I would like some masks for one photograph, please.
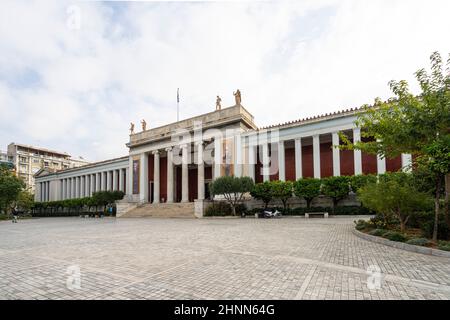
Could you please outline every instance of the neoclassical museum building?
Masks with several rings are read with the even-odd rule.
[[[218,103],[215,111],[148,130],[144,122],[142,132],[134,132],[133,124],[128,142],[129,154],[123,157],[90,164],[81,167],[52,172],[43,169],[36,174],[35,201],[51,201],[86,197],[99,190],[122,190],[127,195],[118,205],[118,216],[134,212],[136,216],[154,212],[183,212],[200,216],[204,209],[205,199],[209,199],[208,185],[214,178],[225,175],[248,176],[258,182],[273,180],[295,180],[306,177],[322,178],[330,176],[384,173],[388,171],[396,171],[409,167],[412,160],[411,155],[405,154],[395,159],[385,159],[356,150],[340,150],[334,147],[340,143],[339,132],[343,132],[353,141],[361,141],[361,129],[354,124],[360,109],[352,109],[260,128],[255,124],[253,115],[236,100],[236,105],[222,109]]]

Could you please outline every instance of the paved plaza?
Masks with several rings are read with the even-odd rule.
[[[276,220],[256,219],[160,219],[156,218],[138,219],[119,219],[49,218],[22,220],[15,224],[5,221],[0,223],[0,299],[450,299],[450,259],[409,252],[360,239],[351,233],[354,217],[336,217],[328,219],[281,218]],[[381,270],[381,288],[369,289],[367,285],[368,267]]]

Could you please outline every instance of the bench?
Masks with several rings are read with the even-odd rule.
[[[328,212],[308,212],[310,213],[305,213],[305,218],[309,218],[310,215],[323,215],[325,219],[326,218],[328,218],[329,217]]]

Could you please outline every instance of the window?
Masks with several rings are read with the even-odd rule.
[[[29,160],[25,157],[21,157],[23,156],[19,157],[19,161],[22,163],[27,163],[28,161]]]
[[[44,161],[44,165],[45,167],[49,167],[49,162],[48,161]]]

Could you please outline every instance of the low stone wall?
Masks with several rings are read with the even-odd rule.
[[[357,236],[363,239],[370,241],[397,248],[412,252],[420,253],[429,255],[445,257],[450,258],[450,252],[421,246],[413,245],[401,242],[392,241],[381,237],[375,236],[370,235],[359,231],[353,228],[352,232]]]

